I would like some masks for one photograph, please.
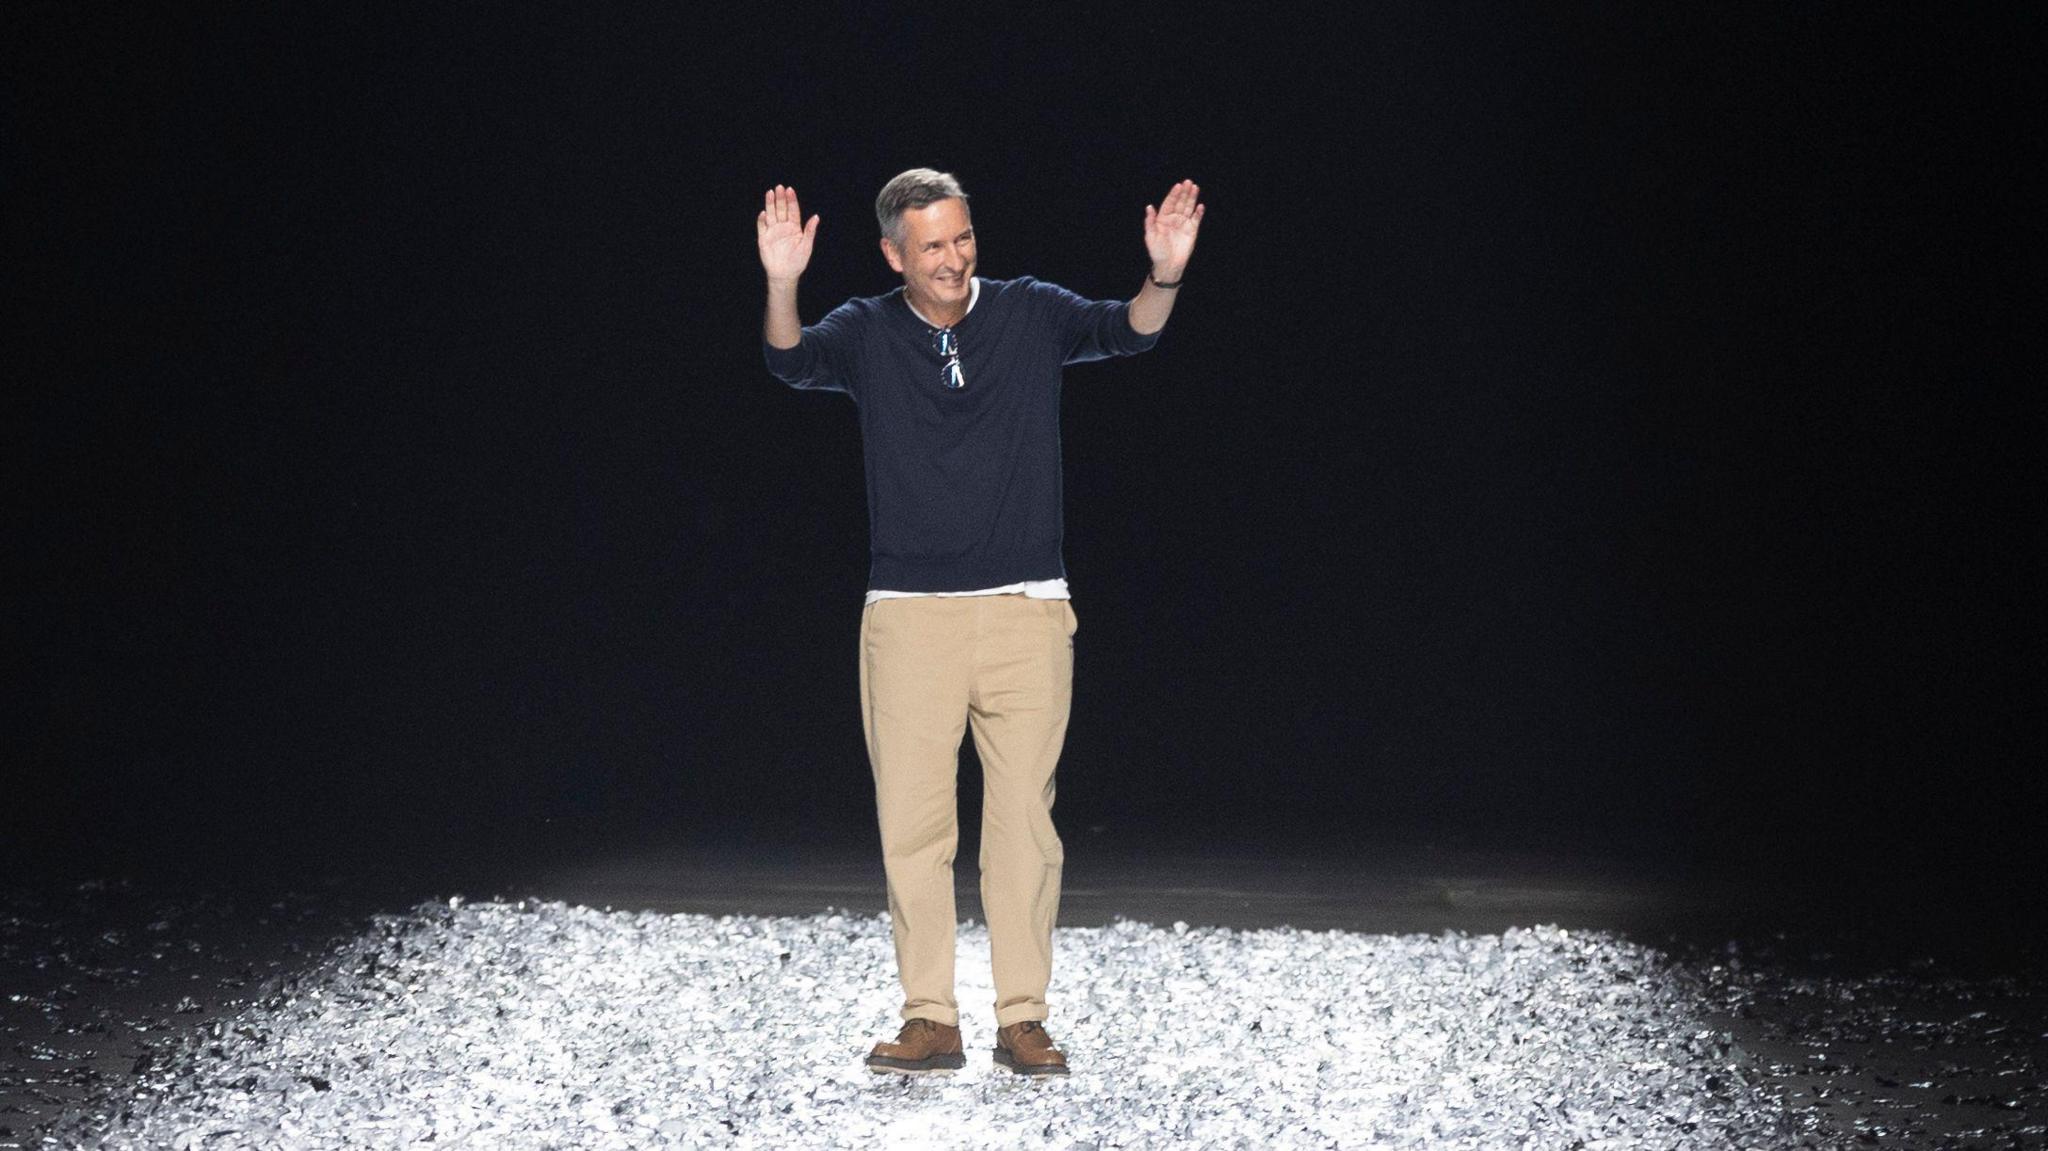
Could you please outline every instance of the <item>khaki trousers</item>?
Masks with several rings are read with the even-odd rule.
[[[889,597],[864,606],[860,637],[860,688],[864,729],[875,786],[892,934],[904,996],[901,1018],[926,1018],[958,1027],[958,1007],[954,993],[955,905],[953,869],[958,839],[956,782],[963,731],[970,724],[985,774],[979,884],[990,936],[997,1026],[1045,1018],[1064,852],[1053,823],[1055,773],[1070,715],[1076,618],[1069,600],[1004,595]]]

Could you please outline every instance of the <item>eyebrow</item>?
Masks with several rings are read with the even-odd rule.
[[[957,235],[955,239],[965,238],[972,235],[973,231],[972,226]],[[933,240],[927,242],[924,246],[928,248],[934,246],[940,242],[940,240]]]

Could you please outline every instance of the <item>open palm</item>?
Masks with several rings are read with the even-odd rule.
[[[1146,247],[1155,268],[1176,271],[1184,267],[1191,255],[1206,205],[1198,204],[1199,188],[1192,180],[1182,180],[1173,187],[1159,205],[1146,207],[1145,228]]]
[[[757,241],[764,270],[770,280],[795,280],[806,268],[811,255],[819,218],[814,214],[807,223],[803,221],[794,188],[778,185],[766,193],[764,209],[757,218]]]

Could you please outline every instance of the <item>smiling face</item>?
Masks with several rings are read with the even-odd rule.
[[[965,201],[953,196],[901,214],[903,241],[900,251],[886,236],[880,243],[889,265],[903,276],[910,302],[926,315],[947,324],[965,312],[976,262],[975,236]]]

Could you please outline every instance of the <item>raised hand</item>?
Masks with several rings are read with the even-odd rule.
[[[1145,227],[1145,242],[1155,273],[1164,273],[1169,278],[1176,278],[1189,259],[1206,206],[1198,203],[1199,188],[1192,180],[1182,180],[1174,186],[1158,206],[1146,206]]]
[[[762,263],[768,279],[772,281],[795,281],[806,268],[811,255],[819,218],[814,214],[807,223],[803,221],[794,188],[778,185],[766,193],[764,209],[757,218],[757,239]]]

